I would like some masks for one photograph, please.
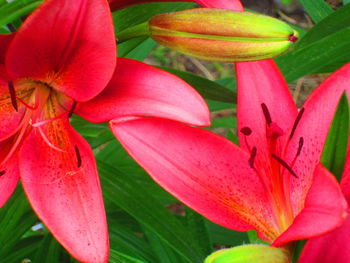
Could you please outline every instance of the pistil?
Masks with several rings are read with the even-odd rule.
[[[10,81],[8,81],[8,87],[11,99],[11,102],[13,107],[16,111],[17,113],[18,111],[18,107],[16,98],[16,94],[14,86],[12,82]]]
[[[77,161],[77,167],[80,168],[82,163],[82,160],[80,152],[78,147],[75,145],[74,147],[76,155]]]

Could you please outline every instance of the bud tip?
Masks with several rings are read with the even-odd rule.
[[[289,41],[293,42],[294,43],[298,41],[298,37],[293,34],[289,36]]]

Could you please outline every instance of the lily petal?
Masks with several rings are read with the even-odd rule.
[[[3,64],[4,64],[5,56],[8,46],[10,43],[14,35],[15,34],[0,34],[0,65]]]
[[[3,140],[9,137],[18,130],[19,126],[24,115],[26,109],[24,105],[16,100],[16,104],[17,110],[12,103],[12,99],[11,95],[9,91],[8,82],[0,79],[0,124],[1,122],[0,131],[0,140]],[[18,84],[16,92],[17,92],[16,96],[25,101],[31,94],[33,90],[33,87],[24,84],[24,85]]]
[[[266,240],[274,240],[278,234],[268,193],[257,175],[248,164],[249,155],[238,147],[224,138],[207,131],[192,127],[169,120],[153,118],[135,118],[131,120],[110,123],[112,131],[132,157],[150,174],[155,181],[177,198],[210,220],[225,227],[241,231],[258,228],[260,236]]]
[[[239,11],[243,11],[243,6],[239,0],[195,0],[197,3],[205,7],[214,8],[219,8],[230,9]]]
[[[347,215],[346,210],[348,207],[347,203],[343,195],[339,185],[333,175],[325,168],[320,165],[316,167],[315,173],[311,187],[306,197],[305,205],[301,213],[296,216],[293,223],[272,245],[281,246],[291,241],[305,239],[323,234],[329,232],[342,224]]]
[[[0,164],[0,208],[4,205],[13,192],[16,187],[17,183],[19,179],[19,174],[18,167],[17,156],[14,156],[3,165],[1,166]],[[7,142],[0,142],[0,149],[3,149],[7,146],[3,145]],[[0,154],[0,160],[2,159],[1,152]]]
[[[343,225],[337,229],[327,234],[308,240],[306,244],[298,261],[300,263],[349,263],[350,255],[350,216],[348,216],[345,221]]]
[[[347,153],[344,170],[342,175],[342,179],[340,183],[343,193],[349,204],[350,204],[350,145],[349,143]]]
[[[24,189],[32,206],[36,213],[57,239],[74,257],[83,262],[107,262],[109,246],[106,219],[100,185],[93,154],[88,144],[70,125],[68,120],[58,119],[41,128],[52,145],[45,141],[38,130],[33,130],[25,141],[19,153],[19,159],[20,175]]]
[[[171,0],[109,0],[109,2],[110,6],[113,11],[119,9],[132,5],[150,2],[196,2],[201,5],[205,7],[219,8],[223,8],[237,10],[243,10],[243,6],[239,0],[175,0],[177,1]]]
[[[249,128],[253,132],[248,136],[241,132],[239,132],[239,136],[240,146],[249,152],[253,147],[257,147],[256,162],[264,166],[268,166],[271,157],[267,137],[267,118],[266,114],[269,115],[273,123],[270,128],[280,129],[282,136],[278,139],[276,152],[281,152],[283,147],[287,132],[292,125],[297,115],[297,109],[294,103],[285,80],[277,67],[272,60],[264,60],[257,62],[252,62],[236,63],[236,69],[238,96],[237,117],[239,131]],[[263,103],[269,113],[264,114],[263,107]],[[267,167],[266,170],[272,169]],[[267,171],[267,175],[271,174]]]
[[[189,123],[193,125],[205,126],[210,124],[210,116],[209,111],[205,102],[197,92],[189,85],[179,78],[169,73],[164,71],[134,60],[119,58],[115,73],[109,84],[103,92],[90,101],[78,104],[75,112],[90,121],[95,122],[102,122],[129,116],[151,116],[167,118]]]
[[[5,61],[8,72],[12,79],[21,78],[31,78],[46,82],[54,88],[79,101],[85,101],[97,95],[107,84],[113,73],[116,61],[116,51],[113,24],[108,3],[104,0],[76,0],[73,5],[70,0],[51,0],[45,2],[30,16],[26,20],[16,34],[8,49]]]
[[[293,167],[293,169],[299,178],[292,178],[291,183],[291,198],[294,214],[299,213],[302,208],[304,199],[311,184],[313,172],[320,160],[324,144],[334,115],[341,96],[344,91],[350,91],[350,62],[334,73],[319,86],[311,95],[304,105],[304,112],[296,128],[292,139],[289,144],[285,159],[288,163],[292,163],[298,151],[300,138],[302,137],[304,142],[302,149]]]

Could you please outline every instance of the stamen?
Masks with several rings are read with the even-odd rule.
[[[82,163],[82,160],[79,149],[76,145],[74,147],[76,155],[77,161],[77,167],[80,168]]]
[[[266,105],[267,104],[262,103],[261,105],[262,109],[264,115],[268,126],[270,126],[271,122],[272,124],[272,119],[268,109]]]
[[[291,133],[289,137],[289,140],[291,140],[294,135],[296,129],[300,121],[305,110],[306,109],[302,108],[301,109],[298,114],[293,125],[293,127]]]
[[[248,161],[250,167],[253,168],[254,168],[254,162],[257,152],[257,148],[255,147],[253,147],[251,152],[250,159]]]
[[[63,118],[66,114],[66,112],[63,113],[55,117],[42,121],[33,123],[32,126],[36,128],[44,125],[56,120]]]
[[[52,144],[46,136],[44,132],[40,126],[36,128],[38,129],[40,134],[45,142],[49,145],[48,146],[55,150],[60,151],[58,152],[68,153],[67,151],[60,148]]]
[[[12,105],[17,112],[18,112],[18,107],[17,103],[15,90],[12,82],[10,81],[8,81],[8,87],[11,99],[11,101]]]
[[[276,155],[275,154],[271,154],[274,159],[276,160],[285,168],[296,178],[298,178],[297,174],[293,171],[291,167],[282,159]]]
[[[4,175],[6,172],[7,171],[4,170],[0,171],[0,177]]]
[[[296,156],[296,157],[299,156],[303,147],[304,142],[304,138],[302,137],[300,137],[299,141],[299,145],[298,150]]]
[[[78,102],[74,101],[72,106],[68,114],[69,119],[71,116],[72,116],[77,105],[77,103]]]
[[[244,127],[239,131],[246,136],[247,136],[251,135],[252,131],[249,127]]]
[[[28,104],[24,101],[18,97],[15,98],[20,101],[25,107],[31,110],[36,110],[38,108],[39,104],[40,103],[36,103],[32,106]]]

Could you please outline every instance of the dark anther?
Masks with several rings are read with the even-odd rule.
[[[304,138],[302,137],[300,137],[299,141],[299,145],[298,150],[296,156],[299,156],[301,152],[304,142]]]
[[[272,157],[276,160],[284,167],[296,178],[298,178],[298,177],[294,171],[292,169],[286,162],[276,155],[274,154],[272,154]]]
[[[291,133],[289,137],[289,140],[291,140],[294,135],[296,129],[301,119],[304,112],[304,108],[302,108],[299,112],[297,116],[293,125],[293,127]]]
[[[18,111],[18,107],[17,103],[15,90],[12,82],[10,81],[8,81],[8,87],[11,99],[11,102],[15,110]]]
[[[82,163],[82,161],[79,149],[76,145],[74,146],[77,159],[77,166],[79,169]]]
[[[298,41],[298,37],[296,37],[296,36],[292,34],[290,35],[288,40],[292,42],[297,42]]]
[[[74,101],[72,106],[68,114],[69,119],[70,118],[74,112],[75,109],[77,105],[77,103],[78,102]]]
[[[13,33],[17,30],[15,28],[12,24],[8,24],[6,25],[9,30]]]
[[[272,119],[268,109],[266,105],[267,104],[262,103],[261,105],[263,113],[265,117],[266,121],[268,125],[268,126],[272,123]]]
[[[253,147],[251,153],[250,159],[248,161],[250,167],[253,168],[254,168],[254,161],[256,156],[257,150],[257,148],[255,147]]]
[[[241,133],[247,136],[249,136],[252,132],[252,130],[248,127],[243,127],[240,131]]]
[[[6,172],[7,171],[4,170],[0,171],[0,176],[3,176]]]

